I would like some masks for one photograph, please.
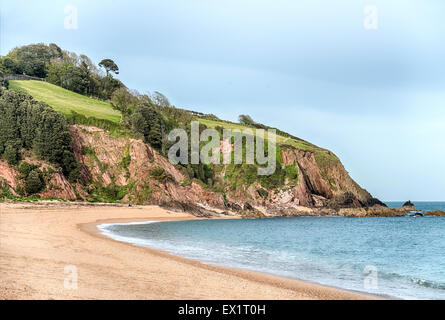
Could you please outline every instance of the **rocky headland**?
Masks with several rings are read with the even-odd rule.
[[[81,165],[81,179],[76,183],[70,183],[63,174],[50,164],[35,158],[30,154],[24,160],[51,173],[46,176],[46,188],[39,193],[40,199],[55,199],[80,203],[89,202],[102,202],[100,196],[107,193],[123,194],[118,201],[122,205],[131,205],[154,204],[173,210],[187,212],[199,217],[208,217],[218,215],[235,215],[247,218],[256,218],[276,216],[335,216],[358,217],[382,217],[403,216],[415,209],[413,205],[406,204],[399,209],[391,209],[379,200],[374,198],[354,181],[350,177],[339,160],[321,165],[313,152],[299,150],[295,148],[288,147],[281,150],[283,166],[294,166],[297,179],[287,179],[280,187],[265,189],[257,180],[250,184],[240,184],[235,188],[231,187],[231,178],[226,172],[228,167],[222,167],[213,179],[221,183],[223,189],[210,188],[196,180],[189,180],[183,170],[173,165],[157,151],[141,140],[132,138],[112,136],[102,129],[90,126],[72,125],[70,129],[73,148],[76,159]],[[4,199],[7,192],[17,197],[19,188],[24,182],[18,169],[1,160],[0,165],[0,181]]]

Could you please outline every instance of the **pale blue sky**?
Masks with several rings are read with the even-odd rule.
[[[236,120],[240,113],[250,114],[255,120],[280,128],[335,152],[355,180],[373,194],[383,200],[445,200],[445,40],[445,2],[438,0],[397,1],[325,0],[296,1],[292,0],[253,0],[77,1],[1,1],[0,53],[5,54],[15,46],[39,42],[55,42],[64,49],[88,55],[97,62],[104,58],[114,58],[121,70],[119,77],[128,86],[141,92],[163,91],[176,106],[215,114],[223,119]],[[75,5],[78,10],[78,30],[64,29],[65,5]],[[378,30],[364,29],[365,5],[375,5],[378,10]]]

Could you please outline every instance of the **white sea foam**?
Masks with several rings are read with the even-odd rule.
[[[148,226],[158,221],[101,224],[99,228],[103,234],[116,240],[133,244],[167,251],[187,258],[194,259],[207,263],[268,273],[291,278],[295,278],[341,288],[410,299],[436,299],[445,297],[445,279],[441,267],[445,261],[442,254],[445,245],[440,239],[443,233],[445,220],[438,219],[422,219],[400,218],[358,219],[338,218],[329,221],[323,218],[279,218],[262,220],[217,220],[164,223],[153,226]],[[375,265],[378,269],[378,278],[379,288],[375,290],[363,288],[364,267],[368,265]]]
[[[142,221],[140,222],[117,223],[107,223],[98,225],[97,227],[103,235],[107,236],[117,241],[131,243],[137,245],[144,246],[148,246],[152,245],[152,242],[145,239],[135,237],[121,236],[109,229],[118,226],[142,225],[152,224],[161,222],[159,221]]]

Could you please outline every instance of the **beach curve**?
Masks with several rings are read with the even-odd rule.
[[[373,296],[260,273],[210,265],[173,255],[164,251],[142,247],[114,240],[100,233],[97,226],[104,223],[117,223],[121,222],[187,220],[197,218],[186,213],[173,212],[156,206],[127,207],[123,206],[87,206],[72,204],[59,204],[43,205],[2,203],[0,207],[0,299],[196,299],[237,300],[242,299],[263,300],[290,299],[373,299]],[[68,275],[66,267],[75,267],[78,277],[78,289],[65,288],[64,283]]]

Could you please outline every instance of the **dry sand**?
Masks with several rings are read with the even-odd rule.
[[[0,299],[366,299],[371,297],[360,294],[303,282],[252,272],[214,266],[175,256],[162,251],[144,248],[112,240],[100,234],[95,226],[99,223],[112,222],[196,219],[185,213],[176,213],[154,206],[132,207],[94,206],[84,206],[61,204],[12,204],[0,203]],[[68,266],[76,266],[78,273],[78,289],[66,289],[64,285],[65,278],[71,285],[72,274]]]

